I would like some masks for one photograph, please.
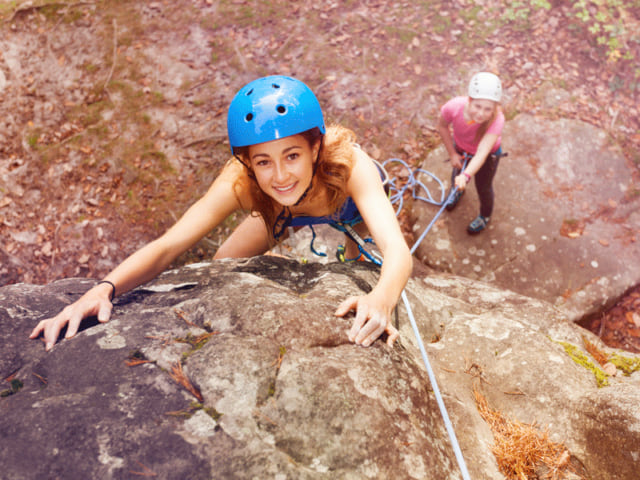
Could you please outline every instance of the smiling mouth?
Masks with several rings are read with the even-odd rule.
[[[297,185],[297,182],[294,183],[283,187],[279,187],[273,186],[273,188],[276,192],[281,193],[288,193],[294,190]]]

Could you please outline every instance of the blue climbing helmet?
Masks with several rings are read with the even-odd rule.
[[[311,129],[317,127],[323,135],[326,131],[322,111],[315,95],[303,82],[287,76],[269,76],[260,78],[249,83],[240,89],[231,102],[228,113],[227,122],[228,134],[231,150],[233,154],[236,147],[243,147],[295,135]]]

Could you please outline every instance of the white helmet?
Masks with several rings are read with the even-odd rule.
[[[502,88],[500,79],[494,74],[487,72],[481,72],[474,75],[469,83],[468,92],[469,97],[476,99],[485,99],[500,102],[502,94]]]

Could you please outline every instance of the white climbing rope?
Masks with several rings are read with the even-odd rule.
[[[408,300],[404,290],[401,292],[401,297],[407,310],[407,313],[415,335],[433,390],[453,448],[456,458],[464,480],[470,480],[470,478],[456,435],[449,417],[441,395],[438,386],[434,373],[430,365],[425,348]]]

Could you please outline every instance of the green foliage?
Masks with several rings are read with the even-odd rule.
[[[216,5],[220,14],[220,18],[228,19],[229,23],[243,28],[248,27],[257,26],[259,22],[259,14],[257,17],[254,6],[250,5],[239,4],[235,2],[221,1]]]
[[[583,29],[588,35],[594,46],[602,47],[608,60],[612,61],[623,60],[634,60],[634,55],[630,46],[631,42],[640,43],[640,38],[637,33],[639,24],[634,15],[634,9],[640,7],[639,0],[625,2],[621,0],[570,0],[568,9],[564,10],[570,23],[567,28]],[[505,2],[501,9],[499,17],[503,23],[508,23],[511,28],[518,30],[529,30],[531,17],[540,10],[550,10],[554,8],[548,0],[518,0],[511,2]]]
[[[5,15],[11,12],[17,8],[18,1],[14,0],[10,0],[12,1],[2,2],[0,4],[0,15]]]
[[[612,61],[622,60],[632,60],[635,56],[627,44],[631,41],[638,42],[637,29],[638,25],[631,10],[638,7],[638,2],[624,2],[620,0],[572,0],[571,14],[579,23],[589,33],[596,45],[604,47],[608,59]]]
[[[35,133],[31,133],[33,134],[28,135],[27,140],[28,145],[33,148],[37,146],[39,135]]]
[[[451,28],[452,22],[449,16],[443,16],[441,17],[437,17],[438,21],[433,24],[432,29],[434,33],[441,35],[445,33]],[[389,30],[389,28],[386,29]]]
[[[519,1],[509,2],[503,10],[502,19],[515,24],[515,28],[528,28],[530,16],[538,10],[543,9],[547,10],[551,9],[551,4],[546,0],[527,0]]]

